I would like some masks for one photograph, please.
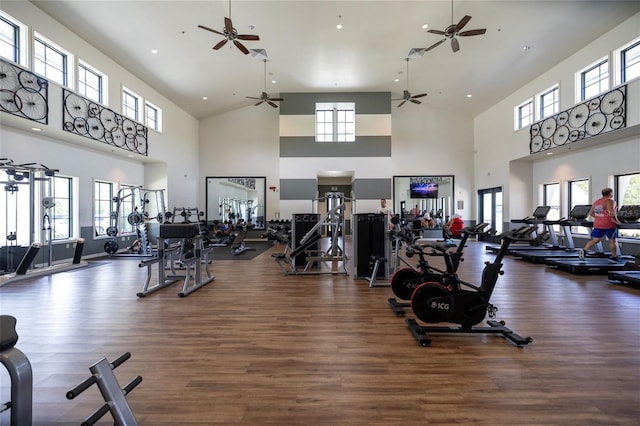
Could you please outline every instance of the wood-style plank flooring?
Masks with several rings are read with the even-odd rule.
[[[522,425],[640,425],[640,290],[606,282],[606,276],[578,276],[507,258],[491,302],[499,307],[497,317],[522,336],[532,336],[534,343],[519,349],[499,336],[434,334],[431,348],[419,347],[407,329],[403,318],[396,317],[386,303],[392,293],[389,287],[369,288],[367,282],[347,276],[284,276],[269,254],[283,250],[279,245],[252,260],[216,261],[209,267],[217,280],[187,297],[177,297],[181,282],[143,298],[136,297],[147,273],[135,259],[108,259],[91,267],[0,287],[0,313],[18,317],[19,348],[29,356],[34,372],[34,425],[77,425],[103,403],[95,386],[70,402],[64,394],[89,375],[89,366],[106,356],[111,361],[127,350],[133,357],[115,371],[122,386],[138,374],[144,380],[127,398],[140,425],[449,425],[453,424]],[[459,271],[462,278],[478,283],[484,262],[495,257],[484,250],[484,243],[469,242]],[[1,369],[0,401],[9,400],[8,373]],[[0,426],[9,424],[9,412],[0,414]],[[113,424],[109,413],[98,424]]]

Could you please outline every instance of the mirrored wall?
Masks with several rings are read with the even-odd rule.
[[[206,177],[206,216],[207,224],[211,224],[215,221],[223,222],[230,221],[235,225],[247,225],[255,229],[265,229],[266,201],[266,177]]]
[[[393,196],[394,204],[393,208],[395,212],[401,214],[403,219],[414,219],[412,212],[416,208],[419,217],[426,217],[432,219],[434,227],[440,227],[453,215],[454,209],[454,175],[425,175],[423,176],[394,176],[393,180],[394,190]]]

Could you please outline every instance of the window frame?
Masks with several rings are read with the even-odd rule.
[[[52,230],[52,243],[71,240],[75,237],[74,208],[75,199],[74,194],[74,180],[72,177],[57,175],[52,178],[52,196],[54,204],[50,212],[50,218]],[[58,232],[58,220],[62,223],[67,220],[66,231],[62,236],[57,236]],[[66,181],[65,185],[66,187],[67,197],[58,196],[59,193],[58,188],[63,180]],[[67,214],[58,214],[62,210],[66,210]],[[62,209],[63,204],[66,208]]]
[[[13,39],[11,43],[6,43],[10,46],[12,46],[13,54],[11,58],[5,57],[7,59],[26,68],[28,64],[28,27],[18,20],[9,15],[0,9],[0,19],[14,28]]]
[[[535,99],[531,98],[518,105],[514,109],[514,130],[519,130],[527,127],[534,123],[534,100]],[[525,115],[522,114],[524,107],[529,107],[529,112]],[[529,119],[528,123],[523,123],[525,116]]]
[[[104,105],[108,104],[107,95],[107,79],[106,75],[94,67],[79,58],[78,62],[77,81],[77,92],[81,95],[87,98]],[[98,81],[97,86],[99,87],[94,87],[86,81],[82,82],[82,76],[88,73],[96,77]],[[87,87],[91,88],[98,94],[97,99],[89,94],[87,91]]]
[[[145,101],[144,125],[151,129],[161,133],[162,131],[162,109],[151,103],[152,102]],[[155,112],[153,119],[150,118],[149,111]]]
[[[578,178],[567,181],[567,200],[570,212],[576,205],[592,204],[591,201],[588,201],[590,197],[591,183],[590,178]],[[586,181],[587,188],[585,192],[586,194],[586,201],[576,201],[574,195],[575,195],[574,186],[579,184]],[[571,227],[571,233],[575,235],[590,235],[591,229],[587,227],[578,226],[576,227]]]
[[[135,121],[140,122],[141,109],[142,101],[142,97],[137,94],[131,90],[123,86],[121,93],[122,100],[121,105],[121,109],[122,115]],[[128,99],[132,99],[136,102],[133,106],[128,103]],[[134,112],[133,116],[127,112],[132,111]]]
[[[633,41],[626,46],[620,49],[618,57],[620,62],[620,66],[619,83],[623,84],[640,77],[640,38]],[[636,75],[635,75],[630,78],[627,77],[627,72],[630,67],[628,65],[626,59],[626,55],[630,50],[638,49],[638,54],[637,61],[634,63],[632,65],[636,71]]]
[[[548,89],[540,93],[537,97],[538,103],[538,107],[537,111],[539,120],[552,116],[556,114],[560,111],[560,84],[556,84]],[[547,104],[546,102],[547,96],[551,96],[551,102]],[[550,106],[551,111],[548,111]]]
[[[636,172],[614,175],[614,183],[615,199],[618,205],[618,210],[625,205],[625,197],[627,190],[628,183],[621,182],[621,179],[626,178],[633,179],[637,179],[638,182],[634,184],[632,191],[636,191],[639,193],[636,197],[638,201],[633,200],[633,204],[640,204],[640,171],[636,171]],[[640,239],[640,229],[626,229],[618,228],[618,234],[619,238],[638,240]],[[624,188],[625,194],[621,194]]]
[[[595,62],[579,71],[576,75],[576,102],[579,103],[599,95],[609,90],[610,86],[610,78],[611,74],[610,70],[611,62],[608,56],[604,56]],[[594,83],[587,85],[587,74],[597,69],[599,78]],[[593,87],[597,85],[598,87],[597,93],[588,93],[587,88]]]
[[[314,132],[315,138],[315,142],[322,143],[330,142],[343,143],[351,143],[356,141],[356,107],[355,102],[339,102],[333,103],[321,102],[317,102],[315,110],[315,128]],[[322,128],[325,131],[319,132]]]
[[[111,208],[113,197],[115,193],[114,189],[117,183],[99,179],[95,179],[93,186],[93,231],[94,239],[105,238],[110,238],[106,233],[107,227],[104,226],[105,222],[111,225]],[[103,190],[100,188],[105,187],[108,193],[108,198],[104,198]],[[102,211],[104,208],[104,204],[108,204],[108,210],[106,214]]]
[[[69,52],[56,43],[53,42],[39,33],[34,32],[33,39],[33,72],[42,76],[48,80],[73,90],[74,81],[74,76],[73,67],[69,65],[74,63],[74,55]],[[47,52],[50,51],[60,56],[61,69],[47,60]],[[38,58],[38,44],[44,47],[43,58]],[[57,77],[49,70],[55,70],[61,74],[62,81],[59,81]],[[37,65],[42,64],[42,69]]]

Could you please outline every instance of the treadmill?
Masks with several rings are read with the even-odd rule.
[[[525,229],[532,225],[538,226],[543,224],[550,209],[550,206],[538,206],[531,216],[520,219],[512,219],[510,223],[523,225],[520,229]],[[539,250],[558,245],[557,235],[555,234],[555,230],[550,226],[548,231],[551,241],[551,245],[546,244],[542,245],[537,245],[534,243],[512,243],[506,253],[507,254],[511,254],[517,250]],[[500,245],[486,245],[485,249],[494,253],[497,253],[500,249]],[[535,235],[530,235],[535,239]]]
[[[629,266],[624,269],[626,270],[616,270],[608,272],[608,279],[612,281],[617,281],[631,285],[640,286],[640,266],[637,265],[638,260],[636,257],[636,266]],[[640,206],[621,206],[619,214],[619,219],[622,223],[617,227],[620,229],[640,229]]]
[[[515,250],[511,253],[515,258],[528,261],[534,263],[545,263],[547,258],[578,258],[577,252],[571,231],[571,227],[576,226],[582,226],[589,214],[592,205],[577,205],[573,207],[569,214],[569,218],[565,218],[557,220],[543,220],[543,224],[552,229],[554,225],[560,225],[564,238],[565,245],[557,245],[550,248],[542,248],[538,250]],[[596,252],[603,252],[601,243],[596,248]],[[555,240],[557,243],[557,236]]]
[[[549,258],[545,261],[546,265],[570,272],[576,274],[608,274],[613,271],[614,272],[628,270],[626,263],[627,259],[633,261],[633,257],[623,255],[620,250],[618,256],[622,260],[618,263],[611,263],[607,257],[594,257],[589,254],[583,262],[576,257],[568,259],[558,258]],[[637,221],[640,219],[640,206],[636,205],[627,205],[621,207],[618,212],[618,218],[622,223],[617,227],[620,229],[640,229],[640,222]],[[581,225],[588,226],[593,222],[585,221]]]

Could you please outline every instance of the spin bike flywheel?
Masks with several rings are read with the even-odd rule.
[[[453,295],[450,289],[437,282],[426,282],[419,286],[413,293],[411,300],[411,308],[418,319],[428,323],[451,322],[451,318],[454,308]]]

